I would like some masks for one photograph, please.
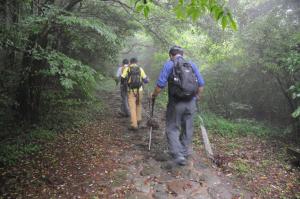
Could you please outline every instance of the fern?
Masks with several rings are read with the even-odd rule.
[[[60,52],[52,51],[47,53],[45,57],[50,66],[46,71],[45,69],[44,74],[51,76],[56,76],[59,78],[61,86],[67,90],[74,90],[75,88],[81,90],[86,96],[91,97],[91,92],[96,84],[96,79],[97,72],[89,66],[84,64],[80,61],[71,58]]]
[[[70,16],[66,16],[60,15],[62,16],[58,16],[57,19],[56,23],[60,24],[61,25],[74,27],[79,28],[89,29],[94,31],[99,34],[103,37],[108,41],[112,43],[115,43],[117,39],[117,36],[110,28],[100,21],[92,18],[83,18],[72,15]]]

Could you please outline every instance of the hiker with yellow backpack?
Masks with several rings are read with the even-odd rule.
[[[139,65],[138,67],[138,62],[137,58],[132,58],[131,57],[129,66],[125,68],[121,76],[121,82],[128,85],[127,86],[128,100],[130,111],[131,125],[130,123],[129,129],[134,131],[138,130],[138,126],[141,122],[142,118],[141,110],[142,111],[143,86],[143,83],[147,83],[150,81],[149,80],[144,71]]]

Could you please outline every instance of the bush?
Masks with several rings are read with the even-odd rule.
[[[44,129],[38,128],[39,129],[35,129],[25,137],[27,137],[27,140],[34,141],[49,141],[54,139],[56,135],[56,133],[52,131]]]
[[[232,121],[233,120],[228,120],[219,116],[215,115],[211,113],[206,113],[204,119],[203,117],[205,127],[212,132],[222,135],[222,136],[233,137],[240,135],[248,135],[250,134],[255,135],[261,137],[267,136],[275,133],[279,130],[273,129],[272,129],[260,123],[254,121],[243,119],[236,120]],[[197,126],[200,126],[201,122],[201,120],[198,115],[195,122]]]
[[[33,154],[41,149],[41,143],[47,141],[53,140],[57,134],[52,131],[40,128],[36,128],[27,134],[18,137],[12,140],[11,140],[1,143],[0,150],[0,164],[1,166],[12,165],[16,163],[19,159],[27,155]]]
[[[0,165],[11,165],[15,164],[17,160],[21,158],[27,154],[30,154],[35,152],[39,150],[40,149],[39,145],[33,144],[27,144],[23,145],[15,144],[11,145],[9,144],[5,144],[0,146]]]

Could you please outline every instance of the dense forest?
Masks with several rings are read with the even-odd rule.
[[[141,66],[150,77],[150,83],[147,87],[148,94],[153,88],[158,75],[164,63],[168,58],[168,49],[175,44],[181,46],[185,51],[184,55],[198,65],[206,83],[201,105],[205,123],[210,131],[226,136],[253,134],[259,136],[271,136],[284,141],[290,146],[299,146],[300,130],[300,0],[204,0],[174,1],[136,0],[1,0],[0,7],[0,136],[1,143],[0,152],[0,165],[6,167],[14,164],[26,154],[40,150],[40,146],[32,140],[39,138],[49,138],[70,129],[79,127],[95,119],[95,114],[102,112],[106,102],[98,99],[103,89],[115,91],[117,87],[112,83],[117,69],[123,58],[137,57]],[[166,93],[158,98],[162,108],[166,104]]]
[[[6,130],[13,124],[20,126],[40,125],[46,120],[48,125],[54,114],[67,117],[70,108],[85,105],[93,98],[93,91],[97,83],[100,87],[104,77],[114,73],[119,60],[127,54],[136,55],[153,75],[157,74],[163,62],[167,57],[166,50],[173,44],[182,45],[186,50],[186,55],[194,60],[200,65],[207,82],[205,101],[209,110],[227,118],[247,118],[268,121],[273,125],[282,127],[288,132],[299,133],[299,16],[298,1],[228,1],[224,8],[211,5],[190,7],[178,4],[151,2],[147,4],[139,2],[135,4],[110,1],[17,1],[2,1],[1,16],[1,127]],[[207,9],[213,17],[204,15]],[[1,137],[12,133],[3,131]],[[227,9],[232,9],[232,15]],[[59,121],[56,117],[54,123]]]

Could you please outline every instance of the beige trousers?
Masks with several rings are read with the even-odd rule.
[[[137,128],[138,126],[138,121],[141,121],[142,117],[141,114],[142,106],[142,102],[143,92],[141,91],[129,91],[128,94],[128,101],[130,110],[131,122],[131,126]]]

